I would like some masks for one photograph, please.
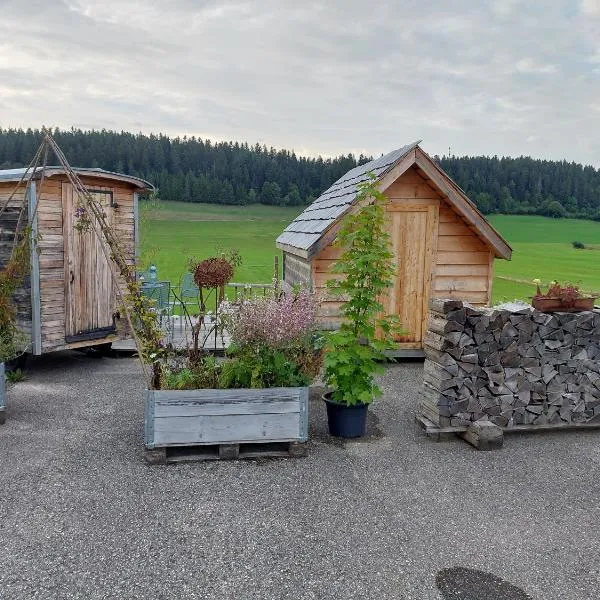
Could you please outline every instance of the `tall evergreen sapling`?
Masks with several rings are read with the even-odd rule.
[[[329,280],[327,285],[332,294],[344,300],[340,310],[345,319],[338,330],[327,334],[325,340],[324,377],[327,384],[333,388],[331,399],[336,402],[348,405],[367,404],[382,393],[374,380],[375,375],[383,371],[381,361],[385,359],[385,350],[393,348],[393,336],[401,330],[396,316],[385,315],[381,299],[393,282],[396,272],[392,262],[393,255],[390,249],[390,236],[386,228],[384,207],[386,198],[377,187],[375,174],[369,173],[369,180],[359,184],[357,198],[358,210],[349,213],[344,219],[334,245],[344,249],[342,255],[330,271],[344,276],[338,280]]]

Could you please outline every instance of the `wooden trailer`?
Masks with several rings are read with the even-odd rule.
[[[40,240],[32,245],[30,275],[17,296],[19,325],[31,336],[31,353],[38,355],[53,351],[105,344],[119,339],[124,328],[117,328],[119,313],[116,288],[113,284],[108,261],[94,231],[80,232],[73,227],[76,223],[77,196],[61,167],[46,167],[42,177],[41,168],[26,183],[22,183],[0,219],[0,267],[10,256],[19,211],[25,195],[27,210],[25,222],[30,221],[33,237]],[[97,169],[74,169],[83,183],[102,205],[119,237],[132,265],[135,261],[138,241],[138,195],[153,190],[152,184],[138,178]],[[0,170],[0,206],[4,205],[23,175],[25,169]]]
[[[479,306],[489,304],[491,297],[494,258],[510,259],[512,250],[508,244],[487,221],[465,194],[415,142],[351,170],[338,180],[298,216],[277,239],[277,245],[283,252],[283,278],[286,286],[297,284],[310,286],[319,295],[321,302],[319,319],[323,328],[334,328],[340,324],[339,302],[331,298],[326,289],[326,281],[332,277],[330,270],[341,252],[333,245],[341,218],[356,205],[357,184],[367,179],[367,173],[372,172],[377,176],[379,188],[388,197],[387,212],[397,272],[393,285],[383,301],[389,314],[398,314],[405,334],[398,338],[398,355],[422,355],[423,341],[426,330],[427,306],[430,297],[456,298]]]

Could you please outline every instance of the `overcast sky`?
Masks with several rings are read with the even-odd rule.
[[[518,155],[571,160],[600,166],[600,0],[428,0],[387,2],[376,0],[97,0],[0,0],[0,126],[106,128],[256,142],[293,149],[302,154],[334,155],[351,152],[377,155],[419,138],[428,153],[483,154]]]

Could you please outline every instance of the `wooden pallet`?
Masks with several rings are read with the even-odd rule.
[[[306,443],[293,441],[292,442],[242,443],[230,444],[232,443],[163,447],[145,450],[146,461],[150,464],[161,464],[210,460],[226,460],[249,459],[281,457],[300,457],[306,455]]]
[[[470,426],[456,426],[442,427],[437,425],[422,415],[416,415],[416,422],[424,431],[426,435],[439,441],[449,435],[456,434],[479,449],[489,450],[502,448],[503,433],[531,433],[563,430],[585,430],[600,429],[600,422],[548,424],[543,425],[523,424],[502,428],[490,423],[485,423],[486,427],[480,422],[474,423]],[[483,439],[486,435],[489,439]]]
[[[465,426],[453,426],[441,427],[422,415],[417,415],[415,418],[416,423],[424,430],[425,435],[436,438],[444,434],[448,435],[461,433],[466,431],[467,427]]]

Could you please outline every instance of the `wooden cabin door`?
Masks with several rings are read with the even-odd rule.
[[[92,229],[80,232],[74,227],[78,223],[77,214],[77,195],[73,193],[71,184],[63,183],[62,188],[65,267],[65,337],[67,342],[101,339],[115,330],[114,317],[116,301],[109,263],[103,251],[101,241]],[[112,199],[112,190],[100,189],[91,193],[103,208],[111,223],[113,214]]]
[[[388,313],[398,315],[404,334],[395,338],[403,348],[421,348],[426,326],[427,307],[429,299],[432,277],[432,258],[435,251],[435,243],[436,237],[434,233],[438,218],[438,206],[406,206],[396,205],[388,213],[395,265],[397,272],[393,286],[388,295],[386,306]]]

